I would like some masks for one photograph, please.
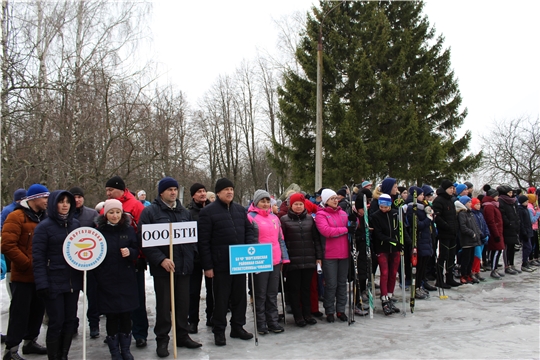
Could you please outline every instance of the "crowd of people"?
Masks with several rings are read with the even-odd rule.
[[[131,192],[120,176],[107,180],[104,188],[107,200],[92,208],[84,206],[84,190],[79,187],[51,192],[40,183],[14,192],[14,202],[2,210],[2,271],[11,299],[3,359],[20,360],[19,347],[22,342],[22,354],[46,354],[50,360],[67,359],[73,337],[78,333],[79,321],[77,315],[79,294],[83,285],[83,273],[70,267],[64,258],[62,247],[67,234],[81,226],[90,226],[100,231],[106,240],[108,250],[104,260],[97,268],[87,272],[88,325],[91,339],[100,337],[100,316],[106,316],[106,341],[112,360],[135,358],[130,348],[134,338],[135,347],[146,347],[150,324],[146,310],[145,272],[149,266],[155,292],[155,320],[153,324],[158,357],[169,357],[170,332],[175,323],[176,347],[197,348],[203,345],[189,336],[198,333],[203,278],[206,290],[205,325],[212,328],[215,346],[226,346],[227,315],[230,311],[230,337],[245,340],[253,339],[253,334],[245,330],[248,297],[253,303],[258,335],[283,333],[277,295],[283,292],[296,326],[314,325],[324,317],[328,323],[350,321],[351,309],[358,315],[366,315],[369,309],[368,292],[372,275],[380,271],[378,286],[384,315],[399,313],[394,290],[414,286],[414,299],[427,299],[432,291],[487,281],[480,273],[487,271],[492,280],[534,271],[539,267],[538,200],[539,191],[532,187],[522,192],[503,184],[494,188],[487,184],[475,195],[471,182],[459,184],[444,179],[436,190],[429,185],[400,187],[395,179],[387,177],[376,187],[367,180],[350,190],[346,186],[336,191],[324,187],[313,195],[292,190],[280,204],[266,190],[258,189],[247,208],[236,202],[233,182],[226,178],[218,179],[211,194],[201,182],[190,186],[191,200],[186,208],[179,200],[177,179],[165,177],[159,181],[156,199],[152,202],[146,201],[146,191]],[[248,288],[245,274],[230,274],[229,247],[234,244],[271,243],[273,264],[271,271],[253,274],[253,287]],[[141,247],[141,234],[143,225],[197,221],[198,243],[174,244],[171,254],[168,246]],[[348,288],[353,281],[356,297],[349,302],[349,316],[346,311]],[[44,346],[37,343],[43,321],[48,323]],[[519,249],[521,253],[520,267],[514,260]],[[416,257],[413,271],[411,253]],[[322,300],[324,313],[318,309]],[[173,288],[174,304],[170,303]],[[280,279],[285,278],[282,290]]]

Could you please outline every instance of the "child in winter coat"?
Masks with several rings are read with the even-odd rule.
[[[528,208],[531,218],[533,232],[533,236],[531,240],[532,246],[532,250],[528,260],[528,264],[534,266],[540,266],[539,255],[539,247],[540,243],[538,233],[538,228],[540,215],[540,211],[538,207],[538,192],[540,192],[540,189],[538,189],[536,194],[532,193],[527,194],[529,201]]]
[[[277,333],[283,332],[284,328],[278,324],[278,319],[277,296],[280,279],[280,273],[283,264],[290,263],[289,259],[287,249],[284,241],[279,218],[272,212],[270,196],[268,192],[259,189],[254,194],[253,201],[248,210],[248,219],[253,224],[255,236],[257,243],[268,243],[272,244],[273,268],[272,272],[262,272],[254,275],[254,292],[256,311],[258,333],[262,335],[272,332]]]
[[[531,239],[534,234],[532,228],[532,222],[531,215],[528,208],[529,198],[523,194],[518,197],[518,213],[520,220],[520,231],[519,235],[520,241],[522,245],[522,263],[521,270],[527,272],[532,272],[536,270],[536,268],[528,264],[529,256],[532,250]]]
[[[121,201],[114,199],[108,199],[104,205],[104,214],[99,216],[96,221],[96,227],[103,235],[107,243],[107,253],[105,259],[96,269],[92,270],[96,280],[98,295],[98,306],[100,313],[105,314],[107,319],[106,324],[107,335],[106,340],[113,360],[127,359],[134,359],[130,352],[131,337],[131,312],[139,307],[137,284],[134,262],[137,258],[139,253],[136,235],[127,214],[123,213]]]
[[[481,201],[477,198],[473,198],[471,202],[472,206],[471,210],[474,216],[479,229],[481,233],[482,244],[475,247],[474,252],[474,256],[472,268],[471,272],[471,276],[479,281],[486,281],[486,279],[480,276],[480,272],[482,255],[484,247],[487,243],[490,234],[489,229],[483,215],[481,211]]]
[[[471,211],[472,199],[466,195],[461,197],[455,203],[458,218],[459,230],[461,245],[461,275],[460,280],[461,284],[478,283],[479,281],[471,276],[473,259],[474,255],[474,250],[476,246],[481,245],[481,239],[482,235],[478,227],[474,216]]]
[[[387,315],[400,312],[391,299],[393,295],[393,291],[395,287],[396,277],[400,260],[400,252],[403,248],[399,238],[399,230],[398,211],[392,208],[392,199],[388,194],[382,194],[378,200],[378,205],[379,209],[371,216],[371,223],[373,230],[373,244],[380,270],[380,289],[382,305],[384,314]],[[408,238],[407,234],[404,230],[404,237]]]

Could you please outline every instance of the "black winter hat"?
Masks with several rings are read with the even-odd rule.
[[[530,199],[525,195],[520,195],[518,198],[518,202],[519,204],[523,204]]]
[[[163,192],[169,188],[174,187],[179,188],[179,184],[178,183],[174,178],[170,177],[165,177],[159,181],[158,186],[158,195],[162,194]]]
[[[230,187],[234,188],[234,185],[232,181],[226,178],[221,178],[217,180],[215,187],[215,192],[216,194],[220,192],[222,190],[228,187]]]
[[[496,189],[500,196],[501,195],[506,195],[513,190],[512,189],[510,186],[506,185],[501,185],[496,188]]]
[[[113,177],[107,181],[105,187],[109,187],[117,189],[124,191],[126,187],[124,182],[122,178],[118,176],[115,176]]]
[[[190,188],[190,193],[192,197],[194,196],[197,191],[201,189],[205,189],[206,191],[206,187],[202,184],[200,183],[194,183]]]
[[[84,198],[84,192],[82,188],[78,187],[71,187],[73,188],[69,189],[69,192],[75,196],[76,195],[78,195]]]
[[[467,181],[463,183],[467,186],[467,189],[470,189],[474,187],[474,186],[471,182]]]
[[[441,186],[442,189],[445,190],[455,185],[450,181],[451,180],[446,179],[442,181]]]
[[[346,190],[344,189],[340,189],[337,191],[337,195],[342,195],[340,196],[346,197],[347,195]]]
[[[493,189],[489,189],[486,194],[486,195],[494,198],[494,197],[499,195],[497,191],[498,190]]]

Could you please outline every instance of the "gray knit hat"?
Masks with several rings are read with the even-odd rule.
[[[257,203],[261,200],[265,198],[271,199],[269,198],[271,198],[269,193],[267,191],[260,189],[259,189],[255,191],[253,198],[253,202],[254,206],[257,206]]]

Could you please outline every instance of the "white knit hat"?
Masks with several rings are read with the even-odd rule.
[[[336,192],[330,189],[324,189],[321,194],[321,203],[322,205],[326,205],[327,200],[331,197],[333,196],[337,196]]]

